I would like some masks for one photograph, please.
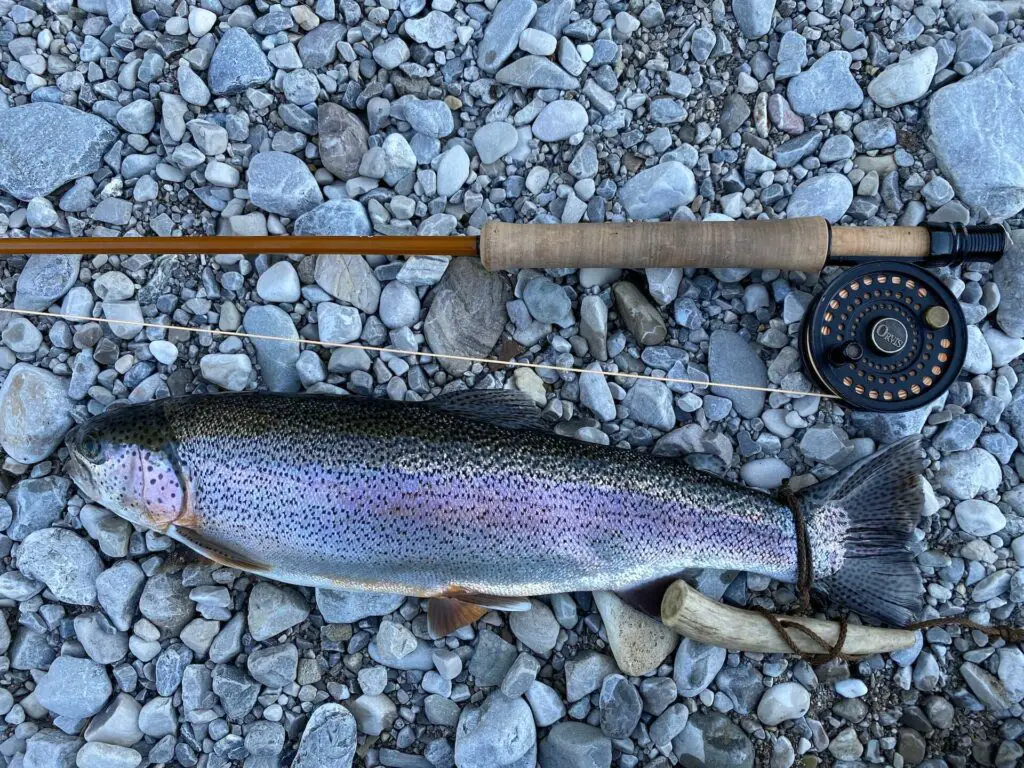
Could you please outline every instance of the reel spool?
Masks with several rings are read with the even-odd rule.
[[[898,412],[916,409],[936,399],[955,381],[965,360],[967,344],[966,322],[956,297],[934,276],[920,267],[893,261],[871,261],[846,270],[825,289],[803,321],[800,347],[805,368],[823,389],[838,396],[853,408],[873,411]]]

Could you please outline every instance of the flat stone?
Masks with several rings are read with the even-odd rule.
[[[75,758],[77,768],[135,768],[142,762],[142,757],[136,750],[126,747],[101,743],[86,743],[78,751]]]
[[[852,57],[847,51],[831,51],[820,58],[806,71],[790,79],[787,88],[787,97],[790,104],[797,113],[806,116],[818,115],[845,109],[856,109],[863,101],[863,93],[850,71]]]
[[[944,457],[939,468],[935,474],[935,482],[941,491],[955,500],[959,501],[973,498],[983,492],[996,489],[1002,479],[1002,472],[998,461],[986,451],[980,448],[971,449],[950,454]]]
[[[189,598],[188,589],[182,583],[181,574],[163,573],[158,572],[147,580],[139,601],[139,611],[151,622],[172,637],[179,635],[184,626],[195,616],[195,605]]]
[[[452,261],[441,280],[433,290],[430,305],[423,328],[427,344],[432,352],[477,357],[483,357],[490,353],[504,329],[507,318],[506,304],[511,298],[511,290],[502,275],[486,271],[477,260],[464,258]],[[452,375],[461,376],[471,366],[467,361],[440,359],[439,364]]]
[[[688,205],[696,196],[697,190],[693,172],[679,161],[667,161],[651,168],[646,169],[633,176],[619,191],[619,199],[630,218],[639,220],[646,219],[657,219],[683,205]]]
[[[404,109],[405,119],[417,133],[434,138],[442,138],[451,134],[454,130],[454,117],[451,110],[445,102],[438,100],[423,100],[412,97],[405,102]]]
[[[75,605],[94,605],[96,601],[96,580],[103,569],[103,564],[92,545],[68,529],[60,528],[45,528],[28,535],[22,543],[17,556],[17,567],[24,575],[46,584],[51,593],[60,601]]]
[[[102,118],[61,104],[38,102],[0,110],[0,188],[21,200],[28,201],[35,197],[47,195],[67,182],[93,173],[99,169],[104,155],[117,138],[119,132]]]
[[[806,180],[797,187],[790,198],[786,211],[788,218],[821,216],[833,224],[838,222],[850,207],[853,201],[854,190],[851,183],[844,175],[836,173],[825,173]]]
[[[277,151],[257,153],[250,162],[247,175],[249,193],[253,204],[268,212],[290,217],[297,217],[314,209],[322,202],[323,198],[320,188],[307,165],[294,155]]]
[[[1009,232],[1009,240],[1002,258],[996,262],[993,272],[994,281],[999,290],[1001,298],[996,314],[996,321],[1001,329],[1009,336],[1018,339],[1024,336],[1024,314],[1018,310],[1024,300],[1024,228]]]
[[[212,688],[225,711],[225,715],[229,720],[240,721],[251,711],[259,694],[261,686],[257,683],[243,670],[238,667],[222,664],[218,664],[213,673],[212,682]]]
[[[810,695],[804,687],[798,683],[792,682],[778,683],[766,691],[757,707],[757,715],[759,720],[766,725],[774,726],[788,720],[795,720],[805,716],[810,706]]]
[[[87,718],[97,713],[104,707],[112,692],[112,687],[104,666],[91,660],[67,656],[61,656],[54,660],[46,674],[40,680],[35,691],[36,700],[55,715],[75,719]]]
[[[580,653],[565,663],[566,697],[569,702],[577,701],[599,689],[605,678],[616,672],[616,666],[611,658],[603,654],[588,650]]]
[[[725,649],[703,644],[684,637],[677,650],[674,662],[673,678],[680,696],[687,697],[696,697],[709,686],[725,663],[726,653]]]
[[[326,67],[335,61],[337,54],[337,45],[344,39],[346,27],[336,22],[324,22],[302,36],[297,45],[298,53],[305,68],[313,71]]]
[[[274,637],[305,620],[309,613],[309,609],[305,599],[300,593],[291,588],[265,582],[260,582],[254,586],[250,594],[248,604],[248,628],[254,640],[261,641]]]
[[[986,215],[995,219],[1009,218],[1024,207],[1024,167],[1018,161],[1024,153],[1024,134],[1018,129],[1024,109],[1024,44],[1017,44],[1003,49],[968,77],[944,87],[931,96],[927,111],[930,134],[928,142],[944,175],[956,188],[960,198],[967,205],[983,209]]]
[[[366,128],[358,117],[340,105],[332,102],[318,104],[318,143],[321,161],[326,169],[342,180],[348,180],[358,176],[359,165],[368,147],[368,133]],[[338,200],[327,202],[351,202],[355,201]],[[367,221],[367,234],[369,234],[369,225]],[[304,215],[309,216],[315,212],[311,212]]]
[[[734,768],[754,768],[754,748],[746,734],[726,716],[716,712],[699,712],[690,717],[681,734],[672,741],[673,752],[681,765],[685,768],[702,768],[713,765]]]
[[[639,692],[623,675],[614,674],[606,677],[602,684],[599,697],[600,725],[602,733],[613,739],[621,739],[628,738],[639,722],[642,711],[642,702]]]
[[[258,43],[242,27],[232,26],[227,29],[221,37],[213,53],[207,75],[208,84],[211,92],[218,96],[239,94],[249,88],[259,86],[270,81],[273,76],[273,71]]]
[[[518,133],[512,124],[502,121],[484,124],[474,133],[473,142],[482,163],[489,164],[501,159],[514,150],[518,142]]]
[[[288,339],[290,341],[275,341],[253,338],[252,342],[256,350],[261,376],[267,388],[273,392],[298,392],[301,387],[295,367],[300,352],[298,340],[298,333],[293,322],[288,314],[277,306],[253,306],[246,311],[243,321],[244,330],[251,334]]]
[[[744,36],[748,39],[753,40],[764,36],[771,30],[773,17],[776,4],[775,0],[734,0],[732,7],[737,23]]]
[[[207,381],[229,391],[238,392],[243,391],[248,385],[253,369],[252,363],[246,354],[224,354],[217,353],[204,355],[199,361],[201,376]]]
[[[583,723],[564,722],[556,724],[540,743],[538,751],[539,764],[547,768],[610,768],[612,760],[612,747],[611,740],[594,727]]]
[[[556,142],[564,140],[582,131],[587,127],[589,120],[586,110],[577,101],[558,100],[550,103],[542,110],[532,125],[532,130],[535,137],[544,142]]]
[[[876,104],[886,109],[921,99],[929,90],[938,62],[938,54],[935,48],[927,47],[906,56],[899,61],[889,66],[871,81],[867,89],[869,95]]]
[[[397,610],[405,600],[404,596],[395,594],[352,592],[317,588],[316,593],[317,606],[325,621],[330,623],[347,624],[354,623],[371,616],[384,616]]]
[[[415,42],[422,43],[435,50],[446,47],[457,39],[457,24],[449,15],[437,10],[431,10],[425,17],[409,19],[405,24],[405,31]]]
[[[71,402],[67,396],[67,381],[49,372],[25,363],[17,363],[9,371],[0,389],[0,445],[11,458],[22,463],[30,464],[44,460],[59,445],[74,422],[71,413]]]
[[[470,158],[465,149],[460,144],[456,144],[441,154],[438,162],[436,172],[437,193],[444,197],[449,197],[462,188],[470,173]],[[513,129],[513,133],[518,141],[518,136]]]
[[[73,287],[78,278],[81,259],[80,255],[31,255],[18,276],[13,308],[37,311],[45,310],[58,301]]]
[[[546,655],[554,649],[558,636],[560,628],[549,607],[538,600],[531,600],[531,609],[527,611],[520,611],[512,612],[509,616],[509,625],[513,633],[520,642],[535,653],[542,655]]]
[[[78,737],[66,734],[54,729],[47,728],[34,733],[25,744],[24,758],[22,762],[23,768],[73,768],[75,764],[76,754],[82,743]]]
[[[370,314],[377,313],[381,290],[379,282],[362,256],[319,255],[314,272],[314,278],[318,285],[334,297]]]
[[[499,70],[494,77],[497,82],[506,85],[523,87],[528,89],[547,88],[553,88],[561,90],[575,90],[579,88],[579,80],[545,57],[528,55],[520,58]]]
[[[500,68],[516,48],[522,33],[527,28],[537,11],[537,4],[532,0],[500,0],[494,8],[477,49],[477,61],[481,69],[487,73],[494,73]]]
[[[507,642],[495,633],[485,630],[481,630],[473,655],[468,666],[468,672],[474,679],[478,687],[486,687],[499,685],[516,659],[517,654],[515,646]]]
[[[340,704],[331,702],[322,704],[313,711],[302,734],[292,768],[350,768],[353,762],[357,745],[356,722],[352,714]]]
[[[709,377],[713,381],[749,386],[766,387],[768,382],[765,364],[760,358],[754,345],[734,332],[723,330],[717,330],[711,334],[708,356]],[[738,414],[744,418],[753,418],[760,415],[764,407],[765,393],[760,391],[739,389],[732,387],[712,386],[711,390],[714,394],[730,399]]]
[[[510,766],[526,758],[532,766],[536,759],[536,728],[530,708],[522,698],[511,699],[500,691],[495,691],[486,698],[480,707],[466,707],[460,716],[455,735],[455,763],[460,766]]]

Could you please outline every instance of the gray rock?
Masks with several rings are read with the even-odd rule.
[[[808,179],[800,184],[794,191],[787,206],[786,212],[788,218],[819,216],[826,218],[830,223],[836,223],[846,213],[853,201],[853,186],[844,175],[837,173],[826,173]]]
[[[397,707],[388,696],[381,694],[377,695],[362,695],[350,703],[348,707],[355,719],[359,732],[372,736],[378,736],[392,727],[397,716]]]
[[[21,541],[31,533],[48,527],[58,519],[63,510],[70,485],[70,481],[63,477],[50,476],[41,478],[31,478],[17,483],[7,494],[7,501],[13,512],[12,520],[6,531],[7,536],[15,541]]]
[[[207,75],[210,91],[215,95],[221,96],[241,93],[249,88],[259,86],[270,81],[273,76],[273,71],[258,43],[242,27],[232,26],[225,31],[213,53]]]
[[[938,54],[935,48],[927,47],[904,57],[899,61],[889,66],[871,81],[867,89],[869,95],[880,107],[889,108],[918,100],[928,92],[938,63]]]
[[[505,85],[516,86],[529,89],[550,88],[561,90],[575,90],[579,88],[579,80],[545,57],[533,55],[526,55],[499,70],[494,77],[497,82]]]
[[[247,660],[247,669],[254,680],[272,688],[282,688],[296,680],[298,662],[299,656],[297,648],[292,642],[280,645],[257,649],[250,654]]]
[[[974,663],[966,662],[960,666],[960,672],[971,691],[988,709],[997,712],[1009,709],[1013,702],[999,680]]]
[[[519,765],[521,760],[532,766],[536,759],[536,729],[530,708],[522,698],[511,699],[500,691],[495,691],[486,698],[480,707],[466,707],[460,716],[455,735],[455,764],[465,768],[482,768],[486,766],[502,766]]]
[[[724,715],[714,712],[705,713],[699,712],[690,718],[682,733],[672,743],[673,751],[683,768],[699,768],[712,765],[730,766],[730,768],[754,768],[754,749],[749,739],[739,727],[734,724]]]
[[[185,670],[192,661],[193,657],[193,651],[180,643],[173,643],[163,650],[157,657],[155,663],[155,674],[157,691],[160,696],[169,697],[179,688]]]
[[[351,768],[356,748],[356,722],[351,713],[339,704],[331,702],[322,704],[314,710],[308,721],[300,739],[298,749],[292,768]]]
[[[290,339],[295,341],[272,341],[265,339],[252,339],[252,343],[256,350],[261,375],[266,386],[271,392],[297,392],[301,387],[295,367],[300,352],[297,331],[293,322],[287,313],[275,306],[254,306],[246,311],[243,322],[244,330],[251,334]]]
[[[117,629],[123,632],[129,630],[145,580],[145,575],[135,563],[130,561],[120,561],[98,575],[95,582],[98,603],[112,623]]]
[[[257,293],[264,301],[272,303],[295,303],[300,297],[301,284],[295,269],[289,261],[280,261],[269,268],[260,276],[256,287]]]
[[[392,133],[384,141],[382,145],[385,161],[384,181],[390,186],[394,186],[416,170],[417,164],[416,156],[408,142],[401,134]]]
[[[612,747],[611,740],[594,727],[583,723],[566,722],[555,725],[540,743],[538,751],[539,764],[547,768],[610,768],[612,759]]]
[[[357,177],[361,160],[368,148],[368,134],[366,128],[358,117],[340,105],[332,102],[326,102],[318,105],[318,143],[321,161],[324,167],[341,180],[348,180]],[[296,223],[296,230],[303,217],[315,215],[314,211],[304,215]],[[324,204],[329,205],[333,202],[353,202],[355,201],[337,200]],[[366,234],[370,234],[368,221],[366,227]]]
[[[483,164],[489,164],[501,159],[514,150],[518,142],[518,133],[512,124],[502,121],[484,124],[474,133],[473,143]]]
[[[1024,653],[1019,648],[1005,647],[998,650],[998,665],[997,672],[998,678],[1003,687],[1008,698],[1016,702],[1024,700]]]
[[[142,761],[141,755],[136,750],[116,745],[100,743],[87,743],[80,748],[75,758],[77,768],[136,768]]]
[[[636,286],[630,282],[620,281],[613,286],[613,293],[621,320],[639,344],[647,346],[662,344],[667,335],[667,327],[661,313],[651,305]]]
[[[895,146],[897,138],[894,124],[888,117],[869,120],[865,120],[857,124],[854,128],[854,133],[865,150],[880,149]]]
[[[516,659],[517,654],[515,646],[507,642],[495,633],[485,630],[480,630],[476,646],[468,667],[468,672],[474,679],[478,687],[486,687],[499,685]]]
[[[265,582],[260,582],[253,587],[248,600],[248,628],[254,640],[263,641],[276,636],[305,620],[309,613],[309,609],[304,597],[294,589]]]
[[[933,447],[944,452],[952,452],[966,450],[974,446],[982,431],[983,425],[981,420],[973,416],[966,415],[954,419],[945,425],[940,432],[933,439]]]
[[[544,142],[557,142],[567,139],[576,134],[581,132],[587,127],[589,120],[586,110],[576,101],[558,100],[550,103],[544,108],[532,124],[532,130],[535,137]]]
[[[296,156],[283,152],[270,151],[257,153],[250,162],[247,177],[248,188],[252,203],[263,210],[284,216],[297,217],[317,207],[323,199],[319,186],[306,164]]]
[[[42,729],[27,739],[22,764],[23,768],[74,768],[76,760],[76,755],[82,744],[81,738],[66,734],[54,729]]]
[[[511,299],[511,290],[502,275],[486,271],[476,259],[461,258],[453,261],[436,287],[432,290],[430,307],[424,322],[424,335],[431,351],[438,353],[482,357],[489,353],[500,336],[507,321],[506,303]],[[442,359],[438,363],[452,375],[460,376],[470,368],[466,361]]]
[[[96,601],[96,580],[103,569],[103,564],[92,545],[69,530],[61,528],[46,528],[29,534],[22,543],[17,555],[17,567],[24,575],[46,584],[51,593],[60,601],[75,605],[94,605]]]
[[[477,61],[481,69],[487,73],[494,73],[500,68],[517,47],[520,36],[527,27],[537,11],[537,4],[532,0],[500,0],[495,7],[484,31],[482,39],[477,48]]]
[[[117,130],[100,117],[60,104],[36,102],[0,111],[0,188],[21,200],[27,201],[38,196],[44,196],[71,180],[91,174],[99,169],[104,155],[117,138]]]
[[[40,679],[35,691],[38,702],[55,715],[73,719],[84,719],[97,713],[104,707],[112,692],[112,686],[103,666],[91,660],[67,656],[61,656],[54,660],[46,674]]]
[[[10,370],[0,388],[0,446],[14,460],[28,464],[42,461],[58,446],[73,423],[70,401],[67,396],[67,382],[49,372],[24,363],[17,363]]]
[[[362,322],[358,310],[353,307],[342,306],[329,302],[323,302],[317,305],[317,327],[319,340],[326,342],[347,343],[358,339],[362,332]]]
[[[520,611],[512,612],[508,618],[510,628],[518,640],[531,650],[540,655],[546,655],[554,649],[560,628],[552,612],[548,606],[537,600],[531,600],[531,609],[527,611]]]
[[[734,332],[723,330],[717,330],[711,334],[708,358],[709,377],[713,381],[724,382],[749,386],[766,387],[768,382],[765,364],[759,357],[755,346]],[[760,415],[765,403],[765,393],[753,390],[746,390],[729,387],[712,386],[711,391],[715,394],[730,399],[738,414],[744,418],[753,418]]]
[[[141,705],[126,693],[119,693],[107,704],[105,708],[91,719],[85,731],[85,737],[88,742],[97,742],[125,747],[130,747],[141,741],[144,735],[138,727],[138,721]]]
[[[437,10],[432,10],[425,17],[410,19],[405,24],[405,31],[415,42],[424,43],[434,50],[446,47],[457,39],[457,24],[449,15]]]
[[[325,22],[303,35],[300,39],[297,46],[298,52],[304,67],[310,70],[316,70],[326,67],[332,63],[337,56],[337,45],[344,39],[346,27],[336,22]]]
[[[810,707],[810,695],[804,687],[798,683],[791,682],[777,684],[767,690],[758,705],[757,710],[758,719],[763,723],[770,726],[778,725],[784,721],[798,719],[804,716]]]
[[[601,686],[599,700],[601,733],[612,739],[627,739],[639,723],[643,705],[639,692],[623,675],[614,674],[606,677]]]
[[[729,698],[733,706],[733,711],[741,715],[747,715],[752,712],[760,699],[764,690],[761,671],[750,664],[742,663],[734,667],[724,667],[716,677],[715,684],[721,694]]]
[[[527,283],[523,293],[523,299],[532,316],[539,322],[547,324],[556,324],[563,328],[571,327],[574,323],[571,302],[564,288],[556,284],[546,277],[537,277]]]
[[[927,112],[930,135],[928,141],[944,175],[956,188],[960,198],[965,204],[983,209],[986,215],[995,219],[1009,218],[1024,207],[1024,167],[1015,161],[1024,151],[1024,139],[1013,116],[1024,99],[1024,43],[1004,48],[983,67],[964,79],[942,88],[931,97]]]
[[[836,465],[840,464],[852,455],[854,447],[843,430],[839,427],[822,425],[808,428],[800,442],[800,450],[808,460],[829,463]]]
[[[445,102],[437,100],[421,100],[414,97],[406,101],[404,107],[405,118],[415,132],[435,138],[442,138],[450,135],[455,130],[454,118],[451,110]],[[502,0],[506,3],[511,0]]]
[[[726,655],[725,649],[693,641],[684,637],[677,650],[674,662],[673,679],[679,694],[684,697],[695,697],[707,688],[717,675],[725,663]]]
[[[1001,296],[1000,304],[997,309],[996,320],[1001,329],[1008,335],[1014,338],[1024,337],[1024,314],[1019,311],[1020,302],[1024,302],[1024,229],[1010,231],[1010,240],[1001,259],[996,264],[992,274]]]
[[[182,629],[195,616],[195,605],[189,598],[188,589],[183,585],[181,574],[164,573],[158,572],[147,580],[139,601],[139,611],[150,621],[171,637],[179,635]]]
[[[501,690],[507,697],[514,698],[526,694],[535,681],[542,664],[533,656],[526,651],[518,655],[503,679],[501,685]]]
[[[393,70],[409,59],[410,54],[408,46],[402,38],[395,36],[387,39],[375,46],[373,50],[373,59],[383,68],[387,70]]]
[[[248,356],[244,354],[208,354],[200,358],[200,371],[203,378],[207,381],[229,391],[239,392],[245,389],[248,384],[252,371],[252,365]]]
[[[773,16],[776,4],[775,0],[735,0],[732,5],[732,9],[739,27],[745,37],[752,40],[762,37],[771,30]]]
[[[450,197],[461,188],[468,178],[470,171],[470,159],[465,149],[459,144],[455,144],[440,156],[436,171],[437,177],[436,181],[438,194],[444,197]]]
[[[93,612],[76,616],[74,620],[75,634],[89,658],[100,664],[108,665],[116,663],[125,657],[128,651],[128,637],[126,633],[118,631],[102,613]]]
[[[696,197],[697,189],[692,171],[679,161],[668,161],[637,173],[619,190],[619,199],[631,219],[657,219],[683,205],[687,205]]]
[[[968,26],[956,35],[956,52],[953,60],[958,63],[964,62],[974,67],[983,64],[993,50],[993,43],[987,34],[981,29],[975,26]]]
[[[818,115],[844,109],[854,109],[860,106],[863,101],[863,92],[850,72],[851,56],[847,51],[831,51],[820,58],[806,71],[789,80],[787,91],[787,97],[790,104],[797,113],[806,116]]]
[[[397,610],[405,600],[404,596],[395,594],[351,592],[323,589],[317,588],[316,593],[317,606],[325,621],[331,623],[348,624],[357,622],[367,617],[387,615]]]
[[[606,677],[617,672],[617,668],[614,662],[610,657],[593,651],[587,650],[580,653],[565,663],[566,697],[569,702],[576,702],[594,691],[599,689]]]
[[[1002,472],[998,461],[986,451],[980,448],[973,448],[945,456],[935,474],[935,482],[941,491],[955,500],[959,501],[973,498],[983,492],[996,489],[1002,479]]]
[[[13,306],[17,309],[37,311],[45,310],[58,301],[69,291],[78,279],[81,257],[77,255],[36,255],[30,257],[18,276]]]
[[[580,393],[580,402],[604,422],[612,421],[616,415],[616,407],[610,389],[607,377],[601,373],[600,365],[596,362],[587,366],[588,370],[596,372],[591,374],[581,374],[579,379]]]
[[[251,679],[247,673],[238,667],[218,664],[213,671],[212,686],[213,691],[217,696],[228,720],[241,721],[252,709],[260,690],[260,685]]]
[[[47,669],[56,655],[48,643],[46,636],[25,627],[19,627],[11,643],[8,655],[10,660],[11,668],[18,670],[24,670]]]
[[[769,457],[746,462],[740,469],[740,477],[745,484],[750,486],[769,490],[779,488],[783,482],[792,476],[792,471],[786,463],[775,457]]]
[[[822,146],[818,156],[820,161],[827,164],[852,157],[855,151],[853,140],[848,136],[843,134],[834,136],[828,138]]]
[[[631,418],[640,423],[648,425],[663,431],[667,431],[673,428],[676,421],[671,390],[663,382],[647,380],[639,380],[634,383],[627,393],[623,403],[628,410]]]

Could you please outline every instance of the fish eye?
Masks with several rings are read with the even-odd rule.
[[[93,435],[88,435],[83,438],[78,447],[79,453],[85,458],[91,461],[95,461],[100,459],[102,451],[99,441]]]

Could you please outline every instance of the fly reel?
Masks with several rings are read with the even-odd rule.
[[[838,396],[855,409],[890,412],[913,410],[938,398],[956,379],[965,360],[967,343],[966,322],[955,296],[934,276],[920,267],[893,261],[871,261],[846,270],[826,288],[804,319],[800,347],[806,369],[823,389]]]

